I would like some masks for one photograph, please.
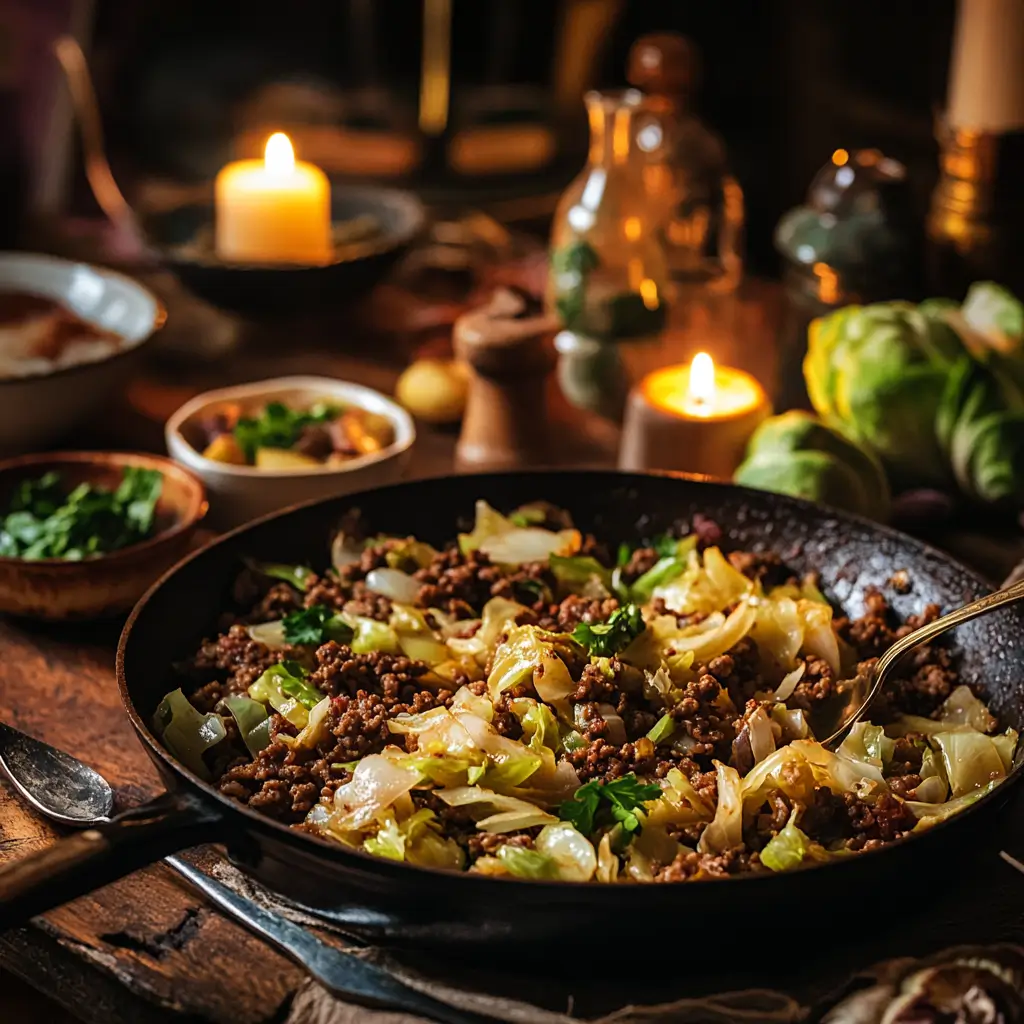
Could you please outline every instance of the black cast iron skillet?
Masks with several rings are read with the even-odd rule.
[[[946,609],[985,594],[987,585],[946,556],[892,530],[815,505],[770,494],[683,478],[582,471],[469,476],[414,482],[300,507],[234,531],[181,563],[150,591],[128,619],[117,654],[117,674],[126,711],[167,785],[167,794],[105,827],[67,839],[0,872],[0,928],[7,928],[174,851],[203,842],[223,842],[240,866],[274,890],[368,940],[449,953],[494,955],[497,946],[535,953],[590,933],[600,936],[612,923],[643,936],[642,950],[659,934],[678,937],[687,922],[699,922],[702,939],[735,934],[738,920],[776,922],[826,906],[839,907],[884,883],[927,894],[929,878],[939,879],[996,819],[995,810],[1022,773],[1019,760],[1007,782],[954,819],[901,843],[830,864],[787,874],[742,876],[730,880],[644,886],[521,882],[421,869],[371,857],[284,827],[227,799],[174,761],[150,733],[150,716],[171,682],[171,665],[194,651],[201,637],[210,635],[244,557],[325,567],[330,536],[344,512],[359,507],[373,532],[413,534],[439,545],[470,520],[477,497],[505,510],[539,498],[570,510],[578,527],[612,543],[652,535],[699,512],[716,520],[725,532],[725,546],[776,552],[795,568],[820,570],[825,592],[843,610],[857,615],[867,586],[885,586],[895,570],[908,570],[913,584],[908,595],[890,594],[898,613],[907,615],[934,601]],[[1018,606],[968,624],[956,633],[964,680],[981,684],[999,721],[1024,732],[1024,614]]]

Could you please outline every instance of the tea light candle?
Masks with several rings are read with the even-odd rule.
[[[275,133],[267,141],[263,160],[244,160],[228,164],[218,174],[215,185],[215,242],[218,259],[229,262],[322,265],[330,262],[333,249],[331,233],[330,186],[325,174],[312,164],[296,161],[290,140],[284,133]]]
[[[626,408],[618,468],[629,470],[657,469],[688,472],[726,479],[730,478],[744,456],[748,440],[758,425],[772,413],[765,391],[754,378],[739,369],[715,365],[708,353],[697,353],[691,364],[666,367],[649,374],[631,391]]]

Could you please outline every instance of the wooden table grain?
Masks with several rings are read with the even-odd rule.
[[[126,1021],[223,1024],[268,1024],[283,1021],[304,973],[208,907],[169,868],[156,864],[0,937],[0,965],[86,1024]],[[122,710],[112,667],[120,622],[60,627],[0,620],[0,718],[87,761],[111,782],[122,805],[135,804],[159,792],[160,785]],[[252,338],[225,361],[151,367],[131,382],[120,400],[81,442],[86,445],[162,451],[162,420],[183,401],[206,387],[296,372],[335,375],[389,391],[413,344],[395,344],[384,335],[335,342],[321,332],[307,337],[293,328]],[[771,383],[778,290],[755,284],[744,302],[742,331],[726,359]],[[558,432],[558,461],[576,465],[613,465],[618,433],[608,423],[570,412],[552,386],[548,401]],[[0,862],[28,853],[56,839],[56,831],[19,802],[7,785],[0,785]],[[429,476],[451,472],[455,431],[420,428],[410,475]],[[995,578],[1024,553],[981,529],[987,547],[976,547],[960,529],[934,538],[964,554],[984,551],[985,571]],[[0,974],[0,1020],[30,1024],[33,1020],[60,1021],[57,1010],[17,992],[5,996],[4,975]],[[443,316],[440,330],[428,331],[417,343],[443,347]],[[675,351],[680,359],[695,346],[684,340]],[[1006,915],[1007,898],[992,897]],[[1011,888],[1016,880],[1005,876],[1000,882]]]

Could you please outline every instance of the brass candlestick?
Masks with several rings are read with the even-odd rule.
[[[961,297],[971,281],[989,276],[1019,292],[1024,286],[1024,263],[1019,256],[1019,239],[1024,226],[1024,203],[1018,185],[1024,165],[1024,64],[1019,57],[1024,47],[1024,18],[1019,0],[960,0],[951,60],[947,108],[936,126],[941,149],[940,174],[927,223],[930,289],[937,294]]]

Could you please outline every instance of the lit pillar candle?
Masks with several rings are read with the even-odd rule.
[[[656,469],[687,472],[729,479],[743,458],[748,440],[755,429],[772,411],[764,390],[754,378],[740,370],[716,365],[707,353],[698,353],[690,365],[669,366],[649,374],[632,391],[627,402],[618,467],[625,470]]]
[[[296,162],[290,140],[282,133],[276,133],[268,139],[263,160],[244,160],[228,164],[218,174],[215,186],[215,228],[217,257],[222,261],[240,263],[325,264],[332,258],[330,187],[326,174],[310,163]]]

